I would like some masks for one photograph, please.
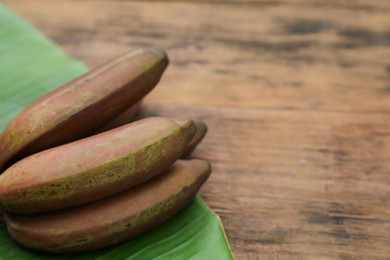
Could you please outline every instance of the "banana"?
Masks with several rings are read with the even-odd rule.
[[[202,141],[208,130],[206,123],[201,120],[198,119],[193,121],[196,127],[196,131],[195,134],[191,140],[187,145],[186,149],[185,150],[181,156],[181,158],[187,158],[191,154],[198,144]]]
[[[147,180],[167,169],[179,158],[195,133],[195,126],[191,120],[175,120],[167,118],[156,117],[140,120],[106,132],[57,147],[37,153],[19,161],[6,170],[0,177],[0,205],[6,211],[17,213],[31,213],[56,210],[80,205],[106,197],[120,192]]]
[[[5,213],[5,219],[8,230],[13,239],[25,246],[36,250],[54,253],[69,253],[84,252],[102,248],[125,241],[143,233],[161,224],[176,214],[192,201],[192,199],[211,173],[211,168],[207,161],[194,159],[189,161],[178,161],[168,171],[149,181],[136,187],[105,199],[74,208],[52,212],[23,215]]]
[[[0,136],[0,169],[4,169],[16,161],[34,153],[82,138],[99,128],[133,104],[137,102],[151,90],[158,82],[168,63],[167,55],[163,50],[155,48],[145,48],[125,53],[94,69],[45,95],[27,107],[12,120]]]

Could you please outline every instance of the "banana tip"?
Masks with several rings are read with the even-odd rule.
[[[156,59],[157,60],[162,61],[166,61],[167,64],[168,62],[168,56],[166,52],[166,51],[161,48],[157,47],[145,47],[141,49],[144,52],[148,52],[152,54],[153,54]]]
[[[181,126],[182,130],[185,134],[187,138],[186,138],[188,141],[189,142],[195,134],[196,132],[196,127],[194,123],[191,119],[174,119],[174,120],[177,124]]]

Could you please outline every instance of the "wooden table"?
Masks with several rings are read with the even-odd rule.
[[[82,60],[92,67],[127,49],[148,45],[160,46],[166,49],[171,59],[170,66],[158,87],[145,99],[142,115],[159,115],[203,118],[209,126],[208,136],[193,155],[212,161],[213,174],[201,193],[210,207],[221,216],[234,256],[238,259],[390,259],[390,2],[386,0],[293,0],[213,1],[209,3],[194,1],[90,1],[6,0],[7,4],[39,28],[72,56]]]

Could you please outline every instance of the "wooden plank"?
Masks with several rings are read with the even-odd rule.
[[[166,49],[171,57],[171,64],[159,87],[147,100],[152,103],[214,105],[259,108],[276,108],[354,111],[390,111],[390,17],[387,12],[379,10],[320,8],[315,6],[273,5],[269,6],[237,5],[181,3],[167,4],[159,2],[80,2],[76,5],[71,1],[46,1],[38,0],[31,4],[27,1],[12,1],[7,3],[35,24],[73,56],[84,60],[91,66],[101,63],[109,57],[127,49],[148,45],[158,45]]]
[[[222,217],[232,249],[237,259],[338,259],[385,259],[390,256],[390,123],[389,114],[357,114],[334,112],[275,110],[254,110],[230,108],[166,105],[145,105],[142,111],[142,116],[202,117],[209,126],[209,132],[203,143],[198,147],[193,156],[210,160],[213,167],[213,175],[202,190],[202,194],[208,204]]]
[[[390,257],[390,89],[390,18],[388,14],[388,1],[318,1],[300,0],[247,3],[220,3],[97,1],[31,1],[5,1],[57,42],[69,53],[93,66],[126,49],[149,45],[158,45],[166,48],[171,58],[171,63],[160,84],[145,101],[141,116],[162,115],[166,116],[203,118],[209,126],[209,132],[205,140],[195,151],[193,156],[209,159],[213,166],[213,174],[201,192],[207,203],[220,215],[236,259],[385,259]]]
[[[360,9],[370,10],[377,9],[390,9],[390,3],[386,0],[335,0],[285,0],[116,0],[114,1],[136,2],[174,2],[174,3],[181,2],[204,3],[229,4],[237,4],[266,5],[307,5],[314,5],[318,7],[324,8],[328,7],[335,8]],[[81,0],[72,0],[78,2]],[[114,0],[103,0],[106,1],[112,1]]]

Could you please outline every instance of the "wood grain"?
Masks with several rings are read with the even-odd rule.
[[[237,107],[356,111],[388,111],[390,99],[389,71],[390,61],[384,57],[390,57],[390,22],[388,12],[380,10],[376,11],[321,8],[310,6],[271,5],[267,6],[181,3],[169,4],[158,2],[81,2],[75,5],[73,1],[34,1],[33,5],[25,1],[16,1],[9,4],[35,24],[73,56],[86,61],[91,67],[99,64],[109,57],[128,49],[148,45],[162,46],[169,52],[172,62],[161,85],[148,99],[153,103],[164,103],[233,106]],[[221,87],[225,93],[221,95]]]
[[[167,50],[172,62],[159,85],[146,99],[140,116],[158,115],[203,118],[209,126],[209,132],[203,143],[195,150],[194,157],[206,158],[212,162],[214,173],[201,192],[209,206],[220,215],[236,259],[390,259],[390,1],[325,1],[315,0],[198,2],[194,1],[165,2],[155,1],[79,1],[63,0],[12,1],[8,0],[7,4],[34,24],[55,41],[69,54],[94,66],[127,49],[149,45],[159,45]]]
[[[210,130],[207,137],[195,152],[194,156],[211,160],[214,174],[203,190],[202,194],[210,206],[221,216],[237,259],[268,259],[272,256],[289,259],[294,258],[363,259],[385,259],[390,253],[388,245],[390,241],[389,227],[390,219],[389,183],[390,135],[388,114],[365,115],[335,112],[290,111],[249,110],[238,108],[195,107],[172,105],[149,105],[143,108],[142,116],[162,115],[200,117],[206,120]]]

